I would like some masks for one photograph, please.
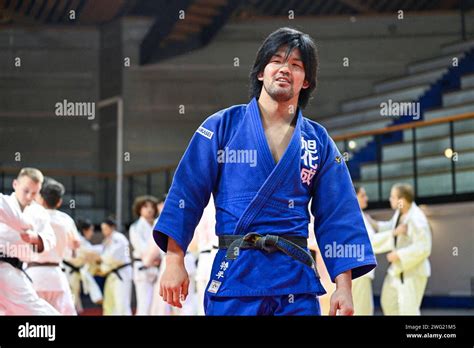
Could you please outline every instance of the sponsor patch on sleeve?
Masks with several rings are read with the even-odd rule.
[[[212,139],[214,132],[211,131],[201,126],[195,131],[200,134],[209,139]]]

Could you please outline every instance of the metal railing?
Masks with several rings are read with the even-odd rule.
[[[65,185],[67,198],[61,209],[69,213],[75,218],[80,217],[92,218],[86,214],[93,214],[92,220],[97,223],[107,216],[115,213],[115,192],[116,174],[107,172],[74,171],[39,168],[44,175],[53,177]],[[351,150],[348,145],[351,140],[366,137],[373,137],[375,141],[376,163],[377,168],[376,187],[378,200],[372,200],[371,207],[387,206],[388,195],[384,195],[383,188],[384,179],[382,173],[383,158],[382,153],[383,146],[382,137],[386,134],[407,130],[411,130],[411,164],[413,168],[412,176],[416,197],[421,203],[425,197],[419,197],[418,190],[420,173],[418,169],[418,162],[421,157],[416,149],[419,142],[417,136],[417,129],[444,124],[448,124],[449,147],[452,153],[456,153],[456,141],[455,123],[467,120],[474,119],[474,112],[425,121],[417,121],[378,129],[338,135],[332,138],[337,142],[344,142],[344,153],[349,154]],[[150,194],[159,197],[168,191],[176,165],[169,165],[138,171],[129,172],[124,174],[123,189],[124,198],[123,202],[124,220],[128,223],[133,220],[132,205],[136,195]],[[460,169],[457,168],[456,161],[451,160],[450,170],[452,191],[447,195],[441,195],[428,197],[430,202],[438,201],[442,202],[468,200],[474,200],[474,174],[473,178],[473,190],[469,192],[458,192],[456,175]],[[0,168],[0,192],[7,193],[12,191],[11,183],[21,167]],[[75,202],[74,207],[70,207],[71,199]],[[474,136],[471,143],[474,151]],[[81,202],[82,197],[87,202]]]
[[[44,175],[54,178],[63,184],[66,190],[65,198],[61,209],[69,214],[74,218],[82,217],[91,219],[95,223],[101,222],[105,217],[116,214],[116,174],[109,172],[75,171],[56,169],[51,169],[38,167]],[[124,221],[126,225],[133,220],[132,205],[136,196],[145,194],[159,196],[167,192],[171,184],[172,176],[175,166],[164,166],[142,171],[129,172],[124,174],[123,189],[123,203]],[[21,167],[0,167],[0,192],[9,193],[13,191],[11,183],[16,177]]]
[[[343,142],[343,152],[350,161],[351,150],[349,145],[354,139],[372,137],[375,143],[375,161],[377,168],[377,191],[378,201],[372,203],[372,207],[381,206],[385,206],[388,199],[384,194],[382,186],[384,181],[382,173],[382,166],[384,162],[383,155],[383,136],[397,132],[411,130],[411,164],[413,168],[412,175],[415,196],[420,202],[425,201],[436,202],[472,200],[474,196],[474,175],[472,179],[473,187],[470,192],[458,192],[456,176],[458,172],[456,157],[456,136],[464,133],[456,134],[455,129],[455,123],[464,121],[474,119],[474,112],[470,112],[461,114],[424,121],[417,121],[386,127],[379,129],[356,132],[338,135],[333,137],[333,140],[337,142]],[[421,128],[442,125],[448,125],[448,134],[437,136],[440,138],[449,137],[449,145],[444,152],[436,155],[443,155],[450,160],[451,191],[449,194],[435,195],[428,197],[419,195],[419,184],[420,174],[418,168],[418,162],[421,156],[418,152],[418,145],[420,141],[433,140],[428,137],[421,140],[417,138],[417,130]],[[473,170],[474,173],[474,167],[471,168],[467,167],[460,170]],[[474,138],[473,136],[471,149],[474,150]],[[397,179],[393,175],[390,179]],[[399,176],[401,180],[405,176]],[[398,143],[392,143],[391,145],[395,145]],[[360,184],[364,184],[363,179]],[[370,164],[370,162],[361,164]],[[430,174],[436,174],[435,171]],[[474,134],[474,130],[470,131]]]

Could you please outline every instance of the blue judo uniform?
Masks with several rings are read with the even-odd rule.
[[[220,111],[206,119],[193,136],[189,145],[178,166],[162,212],[154,229],[153,236],[160,248],[166,252],[168,236],[174,239],[183,250],[187,249],[205,207],[213,193],[216,209],[216,235],[244,235],[251,232],[289,237],[308,237],[309,212],[308,207],[311,200],[311,211],[315,218],[314,231],[327,269],[333,282],[340,273],[351,270],[353,279],[363,275],[377,266],[347,168],[341,155],[325,129],[317,123],[306,118],[298,111],[294,133],[281,160],[275,163],[265,136],[257,101],[253,99],[248,105],[237,105]],[[207,315],[319,315],[320,311],[317,296],[326,294],[313,268],[281,252],[266,253],[266,251],[249,249],[240,250],[238,256],[231,260],[226,257],[226,249],[221,249],[216,255],[206,293],[204,306]]]

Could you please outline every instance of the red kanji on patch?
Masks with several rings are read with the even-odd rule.
[[[309,184],[308,185],[308,187],[311,183],[311,181],[314,176],[316,172],[316,171],[312,169],[302,168],[301,173],[302,184],[303,183]]]

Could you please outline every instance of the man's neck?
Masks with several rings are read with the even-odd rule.
[[[409,204],[404,204],[400,209],[400,213],[403,215],[405,215],[410,209],[412,205],[411,203]]]
[[[155,219],[153,218],[147,218],[143,217],[143,218],[148,224],[152,225]]]
[[[267,123],[273,123],[286,124],[290,125],[294,121],[297,110],[297,99],[293,98],[286,102],[278,102],[274,100],[266,93],[262,92],[260,97],[258,100],[258,104],[263,120]]]
[[[15,194],[15,199],[16,199],[22,212],[24,211],[25,207],[26,206],[23,206]]]

